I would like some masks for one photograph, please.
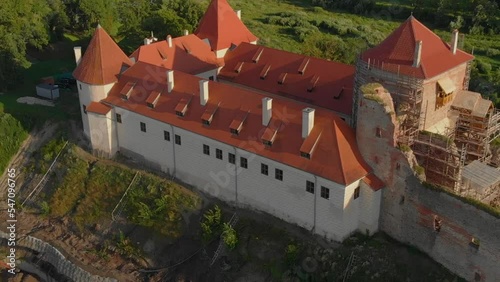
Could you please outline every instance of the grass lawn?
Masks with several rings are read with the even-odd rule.
[[[303,0],[256,0],[252,1],[240,0],[227,0],[235,10],[242,10],[242,18],[247,27],[260,39],[259,44],[296,53],[301,53],[303,49],[302,38],[296,32],[297,27],[291,27],[270,22],[270,18],[277,15],[289,17],[295,16],[314,25],[318,22],[324,21],[331,23],[332,29],[328,30],[319,26],[318,30],[331,36],[337,36],[345,40],[361,38],[367,42],[367,46],[371,47],[378,44],[404,21],[409,15],[405,15],[406,11],[397,13],[397,8],[387,9],[388,13],[377,13],[365,15],[356,15],[339,10],[326,10],[320,7],[313,7],[309,1]],[[500,55],[493,56],[487,56],[486,52],[488,48],[500,49],[500,35],[465,35],[465,51],[471,52],[473,47],[476,57],[489,63],[495,68],[500,67]],[[450,40],[451,34],[449,30],[434,29],[432,23],[422,22],[446,41]],[[391,7],[391,1],[382,1],[377,5]],[[337,32],[354,27],[355,32]],[[359,52],[363,50],[353,48],[352,52]],[[392,1],[399,5],[400,1]],[[261,7],[266,7],[264,11]]]

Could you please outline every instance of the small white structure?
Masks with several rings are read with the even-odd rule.
[[[59,99],[59,89],[57,85],[45,84],[38,84],[36,87],[36,91],[38,96],[46,98],[53,100],[56,100],[58,97]]]

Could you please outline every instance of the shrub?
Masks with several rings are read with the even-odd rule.
[[[231,250],[235,248],[238,242],[237,234],[233,227],[228,224],[229,223],[225,223],[223,224],[223,228],[222,237],[224,242],[227,247]]]
[[[425,169],[421,166],[417,165],[414,167],[414,171],[419,175],[423,175],[425,171]]]
[[[206,211],[203,217],[204,218],[201,224],[202,234],[202,239],[205,243],[209,242],[213,239],[219,234],[221,230],[222,214],[221,209],[216,204],[214,208]]]
[[[285,251],[285,260],[286,264],[290,267],[292,267],[297,263],[299,251],[299,247],[295,244],[293,243],[289,243],[286,248]]]
[[[500,55],[500,50],[493,48],[488,48],[486,51],[486,55],[490,57],[492,57]]]

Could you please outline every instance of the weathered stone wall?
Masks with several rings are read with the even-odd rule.
[[[387,187],[383,190],[380,223],[380,229],[399,241],[415,246],[458,275],[470,281],[500,281],[500,219],[442,192],[431,190],[423,186],[412,170],[414,156],[411,152],[404,153],[396,147],[396,139],[397,121],[392,111],[392,100],[389,94],[380,89],[377,94],[378,101],[361,98],[358,114],[357,136],[359,148],[367,161],[374,169],[376,174],[385,181]],[[441,226],[438,232],[434,229],[435,220],[440,221]],[[479,247],[472,244],[472,238],[479,239]]]

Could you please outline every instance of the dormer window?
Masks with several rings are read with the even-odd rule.
[[[312,92],[319,80],[319,76],[318,75],[314,75],[311,80],[307,89],[308,92]]]
[[[255,54],[252,59],[253,62],[256,63],[258,62],[263,52],[264,48],[261,47]]]
[[[192,98],[192,96],[189,100],[185,98],[181,99],[177,105],[175,109],[176,115],[180,117],[184,117],[187,111],[188,106]]]
[[[135,87],[135,82],[127,82],[125,86],[124,86],[120,92],[121,98],[125,100],[128,100],[132,92],[134,85]]]
[[[302,75],[304,74],[306,69],[308,65],[310,60],[308,58],[304,58],[304,59],[300,66],[299,65],[298,73]]]
[[[201,118],[204,125],[210,125],[214,115],[218,108],[220,104],[220,103],[216,105],[212,104],[207,105],[207,108]]]
[[[231,134],[235,135],[239,135],[239,134],[241,131],[243,124],[247,117],[249,113],[249,111],[240,111],[237,115],[233,120],[230,125],[230,130]]]
[[[153,90],[147,99],[146,102],[148,107],[152,109],[155,108],[156,105],[160,97],[161,92],[155,90],[154,91]]]
[[[240,73],[244,64],[244,62],[239,62],[236,66],[234,70],[236,73]]]
[[[301,153],[301,157],[303,157],[308,159],[312,158],[311,157],[310,153],[302,152]]]
[[[273,143],[271,142],[273,141],[267,140],[263,140],[263,144],[267,146],[271,147]]]
[[[260,74],[260,79],[264,80],[266,77],[271,67],[271,65],[270,64],[266,64]]]
[[[284,84],[285,80],[287,76],[287,73],[283,73],[279,76],[278,83],[279,84],[281,85]]]

